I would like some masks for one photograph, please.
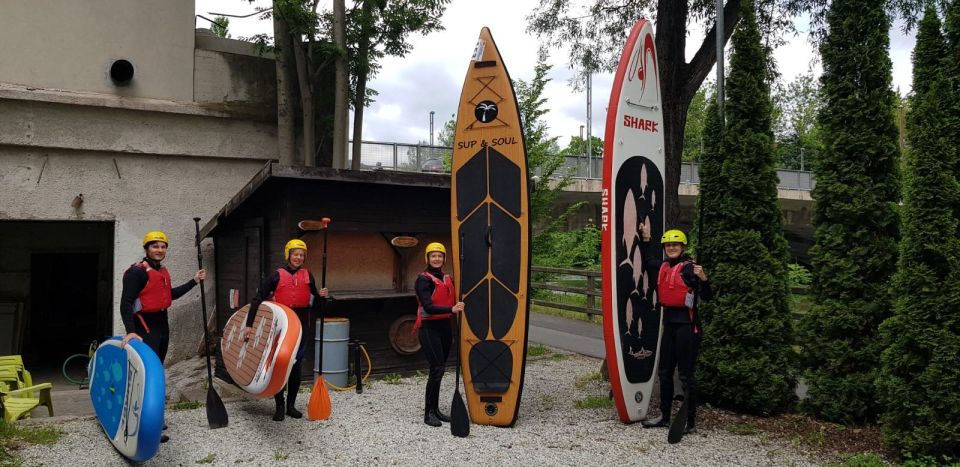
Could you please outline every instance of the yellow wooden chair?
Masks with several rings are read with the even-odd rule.
[[[26,368],[20,355],[8,355],[6,356],[0,356],[0,370],[7,368],[13,368],[18,373],[19,379],[19,387],[28,387],[33,386],[32,375]],[[33,397],[33,393],[27,393],[26,397]]]
[[[9,366],[0,368],[0,403],[5,421],[12,422],[21,418],[26,418],[30,416],[30,412],[37,407],[44,406],[48,407],[48,414],[52,417],[54,413],[51,395],[52,385],[48,383],[28,386],[21,386],[22,380],[15,368]],[[31,397],[36,392],[39,397]]]

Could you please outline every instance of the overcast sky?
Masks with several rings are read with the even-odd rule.
[[[369,85],[380,93],[375,102],[365,110],[363,140],[408,143],[429,140],[429,112],[435,110],[435,135],[456,110],[467,66],[481,28],[489,26],[512,79],[530,80],[533,76],[539,40],[526,32],[526,17],[540,0],[484,0],[482,4],[474,0],[452,0],[442,19],[445,30],[425,36],[412,36],[413,51],[404,58],[389,57],[383,60],[381,71]],[[559,144],[566,145],[570,137],[579,134],[580,126],[586,123],[586,93],[574,91],[569,84],[573,72],[567,67],[567,51],[552,50],[549,61],[553,67],[545,93],[549,112],[545,117],[551,135],[560,137]],[[903,94],[909,92],[911,80],[910,55],[915,43],[915,30],[905,36],[897,23],[891,31],[891,56],[893,63],[893,86]],[[774,53],[784,82],[809,71],[814,54],[805,35],[799,35]],[[600,74],[593,77],[593,136],[602,135],[613,74]],[[196,13],[209,17],[208,12],[243,14],[253,12],[255,6],[271,6],[269,0],[256,0],[252,4],[245,0],[196,0]],[[251,16],[245,19],[230,18],[229,32],[234,39],[260,33],[272,34],[272,23]],[[688,38],[687,57],[691,57],[703,38],[695,36]],[[797,30],[806,31],[807,24],[801,19],[797,21]],[[198,18],[196,27],[209,27],[208,21]],[[331,0],[322,0],[321,6],[331,7]],[[821,69],[817,64],[813,69],[818,75]]]

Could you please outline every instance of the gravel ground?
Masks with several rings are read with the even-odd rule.
[[[273,400],[244,399],[226,403],[231,425],[211,432],[207,427],[205,409],[172,410],[168,407],[167,417],[171,439],[147,465],[328,465],[332,464],[441,465],[688,465],[819,465],[823,460],[788,443],[756,435],[736,435],[723,430],[702,430],[676,445],[667,445],[665,429],[643,429],[638,425],[624,425],[616,419],[613,408],[579,409],[574,402],[590,396],[607,397],[607,383],[591,380],[577,384],[577,379],[597,372],[600,360],[553,350],[554,354],[528,362],[520,416],[514,429],[472,425],[469,438],[461,439],[450,436],[448,425],[436,429],[421,423],[425,377],[405,378],[398,385],[374,380],[360,396],[354,392],[331,393],[333,415],[325,422],[287,419],[283,422],[272,422]],[[94,418],[61,423],[62,439],[53,446],[32,446],[18,452],[26,465],[126,465],[124,459],[111,447]],[[448,373],[443,382],[441,405],[448,406],[453,390],[453,374]],[[308,394],[301,394],[297,406],[304,407]]]

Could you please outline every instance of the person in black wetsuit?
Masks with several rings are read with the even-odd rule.
[[[287,263],[263,278],[256,295],[252,300],[246,322],[245,340],[254,336],[253,325],[257,310],[263,301],[268,300],[284,305],[295,311],[305,331],[309,329],[312,316],[311,309],[322,300],[328,300],[329,294],[326,288],[317,289],[316,282],[311,273],[303,266],[307,253],[307,245],[302,240],[292,239],[286,243],[284,252]],[[305,335],[301,340],[287,384],[287,398],[285,402],[282,389],[274,396],[276,407],[273,421],[283,421],[285,414],[298,419],[304,415],[294,407],[301,382],[301,362],[309,341]]]
[[[445,263],[446,249],[440,242],[429,243],[425,250],[426,269],[418,275],[415,284],[416,297],[419,304],[414,330],[418,332],[421,349],[429,365],[429,374],[425,396],[424,423],[436,427],[441,426],[441,422],[450,422],[450,418],[439,410],[439,394],[441,382],[452,341],[451,319],[454,313],[461,313],[464,309],[464,303],[456,301],[456,293],[451,276],[444,274],[441,268]]]
[[[661,238],[665,259],[661,261],[657,257],[648,227],[641,226],[645,258],[649,258],[644,267],[657,271],[657,292],[663,315],[663,334],[661,339],[659,368],[661,416],[642,421],[644,427],[666,427],[670,426],[671,410],[674,392],[674,369],[678,370],[681,383],[688,399],[688,415],[684,433],[695,432],[696,404],[697,400],[696,391],[695,366],[702,336],[695,302],[712,298],[712,291],[705,271],[685,251],[687,244],[686,234],[679,230],[667,230]]]
[[[173,300],[180,298],[207,276],[205,270],[198,270],[190,281],[178,287],[173,288],[169,272],[161,263],[165,258],[168,246],[168,238],[162,231],[151,231],[146,234],[143,240],[145,256],[142,260],[130,266],[124,273],[122,280],[122,290],[120,304],[120,313],[126,332],[121,345],[125,345],[132,339],[141,340],[151,348],[163,363],[166,357],[169,341],[169,327],[167,310]],[[167,435],[161,435],[161,442],[165,442],[169,439]]]

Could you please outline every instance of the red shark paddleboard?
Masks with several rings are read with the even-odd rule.
[[[625,44],[611,91],[607,117],[604,148],[602,194],[602,244],[603,324],[607,362],[615,405],[621,421],[628,423],[645,418],[656,375],[662,326],[662,317],[655,290],[657,275],[643,268],[645,259],[641,246],[640,225],[647,225],[655,242],[662,236],[665,210],[663,193],[664,153],[663,120],[656,49],[651,21],[641,19],[634,26]],[[657,249],[658,260],[663,254]]]
[[[225,368],[235,383],[244,390],[258,397],[264,398],[271,397],[280,391],[288,380],[302,336],[301,324],[294,311],[284,305],[264,300],[259,308],[253,324],[254,336],[248,340],[244,340],[243,333],[250,305],[245,306],[233,314],[224,329],[221,345]]]

